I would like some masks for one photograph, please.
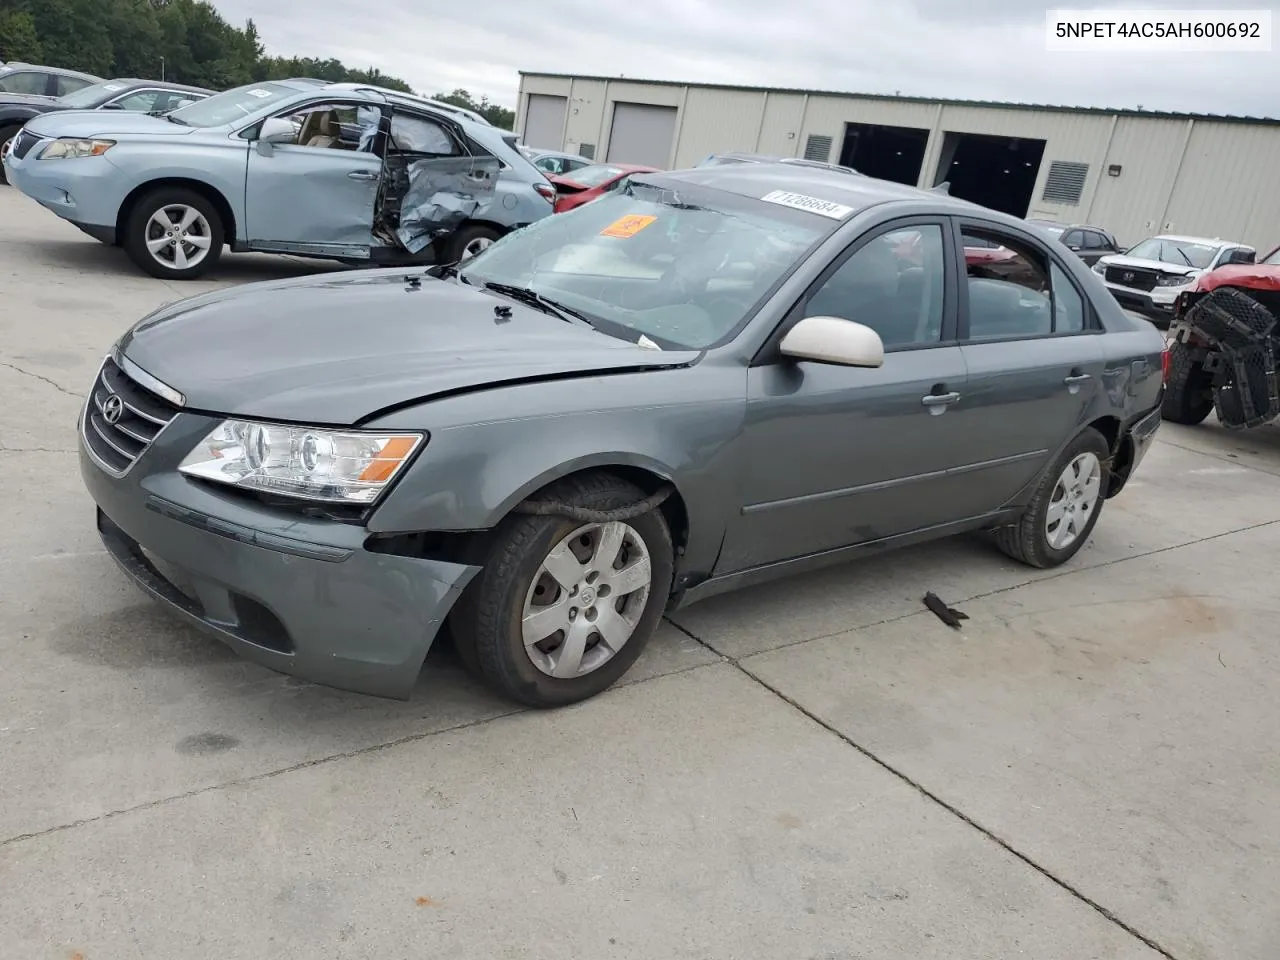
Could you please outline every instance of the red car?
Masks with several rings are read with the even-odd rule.
[[[547,177],[554,186],[557,194],[554,204],[554,213],[560,213],[582,205],[604,194],[621,188],[630,176],[637,173],[659,172],[658,168],[631,164],[602,163],[585,166],[563,175],[554,175]]]

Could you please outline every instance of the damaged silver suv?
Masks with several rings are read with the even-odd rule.
[[[103,242],[121,246],[141,269],[162,279],[191,279],[209,271],[227,245],[234,251],[262,251],[387,266],[458,262],[507,233],[551,214],[555,189],[499,129],[470,114],[425,99],[376,87],[298,79],[262,82],[233,89],[159,117],[110,111],[49,114],[29,121],[4,160],[9,182],[50,210]]]

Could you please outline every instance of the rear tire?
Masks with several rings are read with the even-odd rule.
[[[1030,503],[1018,521],[994,531],[995,544],[1006,555],[1032,567],[1049,568],[1063,564],[1082,548],[1089,538],[1102,510],[1110,479],[1110,449],[1105,438],[1096,429],[1089,427],[1082,431],[1060,454],[1043,474]]]
[[[479,224],[472,224],[461,227],[447,242],[445,261],[449,263],[460,263],[480,252],[502,236],[498,230]]]
[[[453,638],[463,662],[500,695],[533,708],[551,708],[586,700],[611,687],[635,662],[658,626],[669,597],[675,563],[671,537],[661,510],[655,509],[629,520],[601,524],[555,516],[511,514],[498,529],[488,559],[459,602],[452,618]],[[612,510],[644,500],[644,491],[605,472],[568,477],[548,489],[539,499],[594,510]]]
[[[1169,371],[1167,379],[1165,396],[1162,402],[1162,419],[1174,423],[1186,425],[1197,425],[1203,422],[1214,409],[1214,401],[1211,375],[1203,367],[1202,362],[1193,357],[1191,348],[1179,340],[1169,345]]]
[[[121,244],[136,265],[154,277],[170,280],[190,280],[201,276],[217,263],[223,248],[224,230],[221,218],[211,202],[196,191],[179,187],[160,187],[139,198],[127,219]]]

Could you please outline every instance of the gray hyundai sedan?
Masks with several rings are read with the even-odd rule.
[[[103,541],[123,569],[151,595],[253,661],[312,681],[370,694],[408,698],[432,643],[447,627],[466,665],[503,695],[536,708],[568,704],[604,691],[634,664],[666,611],[724,591],[905,544],[983,529],[1003,552],[1036,568],[1068,562],[1138,466],[1159,425],[1165,339],[1149,322],[1126,315],[1086,266],[1019,220],[933,192],[797,165],[749,164],[637,176],[626,189],[519,230],[460,266],[366,271],[248,285],[171,304],[140,321],[109,351],[80,418],[81,464]],[[997,264],[964,253],[995,245],[1011,254]]]

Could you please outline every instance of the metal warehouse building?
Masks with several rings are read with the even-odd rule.
[[[516,129],[529,146],[577,152],[597,159],[674,168],[694,166],[712,152],[743,151],[839,162],[876,177],[927,187],[948,181],[951,194],[1012,214],[1094,224],[1108,228],[1123,243],[1133,243],[1153,233],[1172,232],[1239,240],[1266,252],[1280,243],[1280,120],[915,98],[522,72]]]

